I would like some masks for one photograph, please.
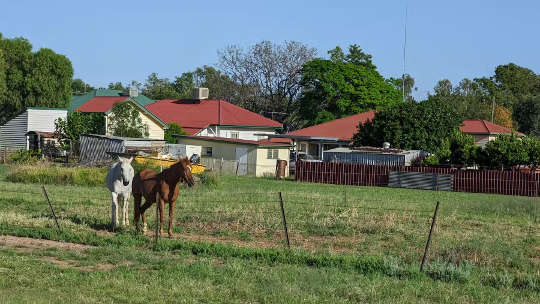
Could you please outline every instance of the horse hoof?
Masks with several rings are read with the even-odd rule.
[[[174,234],[170,232],[168,232],[168,237],[170,238],[174,238]]]

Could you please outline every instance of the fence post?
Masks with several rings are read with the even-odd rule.
[[[283,193],[279,192],[280,205],[282,218],[284,229],[285,236],[286,238],[287,246],[290,250],[290,245],[288,231],[285,214],[284,207],[283,203],[282,194]]]
[[[220,167],[220,174],[222,174],[223,164],[223,157],[221,158]]]
[[[6,163],[7,153],[7,146],[4,146],[4,154],[3,161],[4,165]]]
[[[51,214],[52,215],[54,219],[58,230],[60,231],[60,228],[52,205],[50,201],[46,190],[43,184],[42,187],[42,191],[47,201],[50,208]]]
[[[238,161],[240,160],[236,161],[236,171],[235,175],[238,176],[238,172],[240,161]]]
[[[437,214],[439,207],[439,203],[437,200],[436,206],[432,220],[432,221],[429,234],[428,237],[425,248],[424,253],[420,267],[420,271],[423,272],[423,269],[427,255],[429,248],[429,247],[431,240],[433,229],[435,225]]]

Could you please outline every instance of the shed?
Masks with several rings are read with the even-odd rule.
[[[80,153],[80,162],[84,164],[93,164],[107,162],[112,160],[111,156],[106,152],[112,152],[121,153],[142,151],[149,152],[161,150],[165,144],[164,140],[145,138],[132,138],[111,136],[91,134],[85,134],[81,136]]]
[[[201,156],[201,163],[211,170],[241,175],[259,176],[274,175],[276,171],[276,164],[278,159],[287,161],[287,165],[286,172],[288,172],[289,158],[291,145],[284,143],[277,143],[266,140],[258,141],[239,139],[216,137],[177,135],[179,144],[185,144],[187,151],[194,151]]]
[[[18,149],[29,149],[30,145],[28,134],[52,134],[55,130],[55,121],[59,118],[66,119],[68,110],[59,108],[27,108],[24,112],[9,121],[0,127],[0,148],[13,150]]]
[[[373,165],[409,166],[415,161],[419,159],[427,156],[427,152],[419,150],[403,150],[386,148],[370,147],[360,147],[356,148],[337,148],[326,151],[324,155],[324,161],[329,162],[340,162],[355,163]]]

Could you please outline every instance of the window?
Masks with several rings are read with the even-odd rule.
[[[231,138],[236,139],[240,138],[239,137],[239,132],[232,131],[231,134]]]
[[[307,152],[307,144],[303,143],[301,143],[300,146],[299,150],[303,152]]]
[[[267,152],[267,159],[278,159],[279,151],[280,150],[274,149],[268,149]]]
[[[212,147],[203,147],[202,152],[204,156],[210,156],[211,158],[212,154]]]

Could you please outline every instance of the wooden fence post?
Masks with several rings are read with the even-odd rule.
[[[58,223],[57,218],[54,211],[53,207],[50,201],[46,190],[43,184],[42,187],[42,191],[47,201],[50,208],[51,214],[54,219],[58,230],[61,231],[61,230]]]
[[[238,161],[240,160],[236,161],[236,174],[234,175],[238,176],[238,173],[240,161]]]
[[[432,221],[429,234],[428,237],[425,248],[424,253],[420,267],[420,270],[422,273],[425,262],[429,248],[429,247],[431,240],[433,229],[435,225],[437,214],[439,207],[439,201],[438,203],[437,201],[436,206],[432,220]]]
[[[287,247],[290,249],[290,245],[288,231],[285,214],[284,209],[283,201],[281,192],[279,192],[280,205],[282,218],[284,229],[285,238],[286,238]]]

